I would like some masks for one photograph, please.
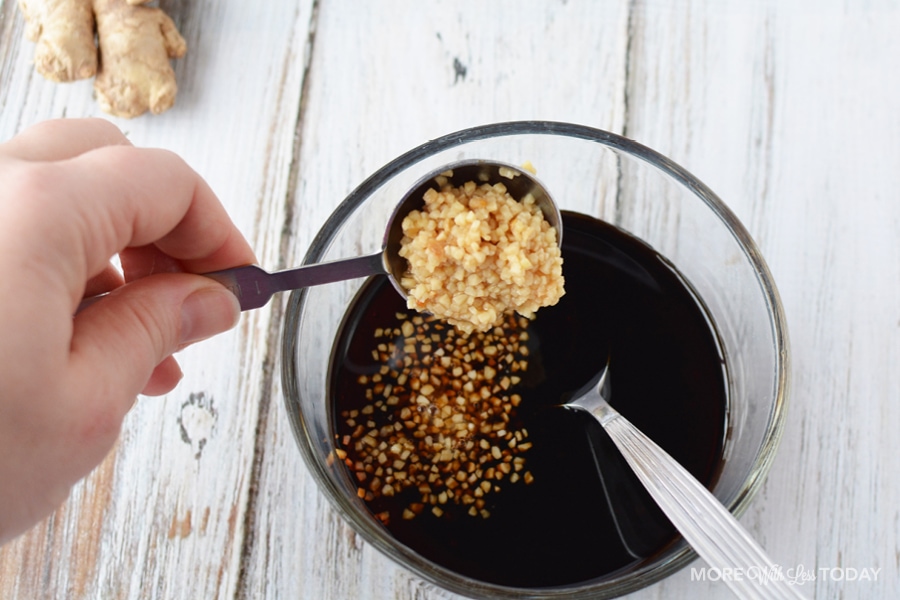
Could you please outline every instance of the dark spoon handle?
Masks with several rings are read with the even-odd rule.
[[[205,274],[203,275],[219,282],[235,294],[243,311],[259,308],[267,304],[273,294],[277,292],[298,289],[311,286],[386,273],[383,256],[381,252],[372,255],[308,265],[270,273],[254,265],[232,268]]]

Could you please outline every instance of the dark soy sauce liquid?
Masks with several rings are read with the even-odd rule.
[[[717,337],[701,304],[671,265],[646,244],[599,220],[573,213],[564,213],[563,253],[566,294],[556,306],[541,309],[529,326],[529,368],[517,390],[523,396],[512,426],[526,428],[533,446],[524,454],[534,482],[507,484],[489,500],[490,518],[484,519],[449,510],[439,519],[427,511],[413,519],[391,518],[387,528],[396,539],[430,560],[456,572],[478,580],[515,587],[545,587],[581,583],[634,569],[670,547],[679,536],[640,484],[601,427],[588,414],[555,406],[596,375],[610,352],[610,403],[700,480],[710,486],[720,470],[727,406],[724,364]],[[368,281],[352,304],[335,346],[330,378],[334,432],[338,438],[347,432],[340,412],[364,405],[357,375],[378,370],[371,356],[374,329],[391,325],[395,312],[406,312],[405,303],[383,276]],[[376,499],[366,505],[373,514],[390,509],[397,516],[415,495]]]

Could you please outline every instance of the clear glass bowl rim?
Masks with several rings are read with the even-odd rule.
[[[553,121],[528,120],[486,124],[465,129],[433,139],[395,158],[367,178],[341,202],[319,230],[303,260],[303,264],[321,262],[335,231],[373,192],[399,173],[434,154],[468,143],[493,138],[523,135],[541,135],[569,137],[597,143],[648,163],[693,192],[722,222],[736,240],[755,272],[769,315],[775,349],[775,398],[769,414],[765,437],[760,447],[754,467],[740,492],[727,507],[736,516],[743,514],[771,467],[783,432],[790,386],[790,360],[788,332],[783,306],[771,273],[752,237],[735,215],[715,193],[688,171],[665,156],[635,141],[614,133],[584,125]],[[388,542],[386,534],[372,523],[355,520],[345,505],[348,501],[329,477],[326,467],[314,453],[312,437],[299,409],[296,358],[299,325],[306,297],[306,289],[291,292],[285,311],[281,362],[285,406],[297,445],[319,488],[348,523],[372,545],[424,579],[451,591],[473,597],[587,598],[614,597],[639,590],[676,572],[698,557],[687,544],[667,560],[629,573],[621,579],[615,577],[596,583],[552,589],[524,589],[488,584],[461,576],[429,561],[408,549]]]

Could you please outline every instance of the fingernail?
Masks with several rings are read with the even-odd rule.
[[[235,296],[229,291],[224,288],[219,289],[209,288],[194,293],[187,297],[182,306],[181,313],[182,320],[180,341],[182,346],[202,340],[230,329],[237,323],[240,315],[240,306]]]

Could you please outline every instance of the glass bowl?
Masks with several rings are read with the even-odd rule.
[[[699,180],[671,160],[631,140],[600,130],[568,123],[527,121],[492,124],[468,129],[430,141],[393,160],[367,179],[338,206],[314,240],[303,262],[315,263],[380,251],[387,220],[399,198],[425,176],[447,164],[466,159],[481,159],[520,164],[530,161],[561,209],[597,217],[639,238],[670,260],[700,296],[718,333],[725,360],[728,403],[722,467],[713,487],[713,494],[736,515],[743,512],[761,484],[773,460],[783,428],[789,379],[788,339],[782,306],[772,277],[751,237],[725,204]],[[640,589],[670,575],[697,557],[683,541],[636,568],[587,583],[554,588],[527,589],[501,586],[464,577],[430,561],[395,540],[356,497],[356,486],[342,467],[334,467],[329,457],[335,448],[332,418],[327,391],[330,353],[346,310],[364,280],[354,280],[299,290],[290,296],[284,325],[282,371],[286,407],[301,454],[324,494],[355,530],[379,550],[418,576],[454,592],[473,597],[611,598]]]

